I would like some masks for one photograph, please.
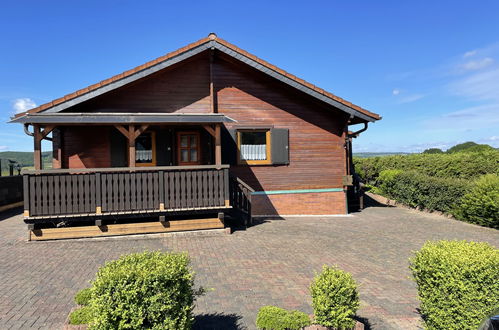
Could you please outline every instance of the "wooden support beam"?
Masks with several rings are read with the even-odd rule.
[[[61,169],[62,167],[62,140],[63,136],[62,129],[60,128],[55,130],[52,133],[52,168],[55,169]]]
[[[128,140],[129,134],[128,129],[124,127],[121,125],[115,125],[114,127],[120,131]]]
[[[165,223],[166,221],[166,219],[164,215],[160,215],[162,216],[159,216],[159,220],[161,223]]]
[[[145,125],[142,125],[135,131],[134,140],[140,136],[149,126],[148,124],[143,124]]]
[[[101,227],[103,225],[103,221],[101,219],[97,219],[96,221],[95,219],[95,225],[99,227]]]
[[[128,140],[129,162],[129,167],[135,167],[136,165],[136,159],[135,140],[135,126],[133,125],[129,125],[128,133],[129,131]]]
[[[43,138],[42,135],[39,125],[33,125],[34,129],[34,166],[35,170],[41,170],[42,168],[42,163],[41,146],[41,142]]]
[[[221,125],[219,124],[218,123],[215,127],[215,164],[217,165],[221,165],[222,163],[221,144]]]
[[[49,133],[52,132],[55,127],[55,125],[47,125],[47,127],[46,125],[41,133],[42,139],[46,138]]]
[[[214,128],[208,125],[203,125],[203,127],[208,133],[214,137],[216,137],[216,132]]]
[[[212,113],[213,113],[217,112],[216,105],[216,99],[214,87],[214,76],[213,72],[214,66],[213,64],[214,60],[214,50],[211,50],[210,53],[209,74],[210,81],[209,85],[210,91],[210,109]]]

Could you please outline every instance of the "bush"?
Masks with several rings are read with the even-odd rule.
[[[418,293],[421,304],[421,312],[427,329],[476,329],[484,317],[499,307],[499,250],[486,243],[481,243],[461,241],[441,241],[439,242],[427,242],[422,248],[410,261],[410,268],[418,287]]]
[[[312,301],[315,317],[315,322],[321,325],[331,327],[342,329],[348,329],[353,327],[355,323],[354,317],[359,306],[359,299],[357,285],[351,274],[343,271],[338,268],[324,266],[322,272],[316,275],[310,287],[311,291]]]
[[[459,204],[462,197],[470,186],[469,181],[460,179],[431,177],[414,171],[386,170],[381,172],[377,182],[377,185],[386,196],[412,207],[418,207],[433,211],[439,211],[449,213],[453,213],[456,208]]]
[[[85,306],[89,304],[91,297],[92,292],[91,288],[87,288],[80,290],[75,296],[75,301],[78,305],[82,305]]]
[[[256,321],[256,324],[259,329],[263,329],[272,330],[300,329],[311,324],[310,319],[307,314],[299,311],[288,311],[284,309],[278,307],[272,306],[265,306],[259,309]]]
[[[422,154],[400,155],[378,157],[366,158],[354,158],[355,170],[364,183],[374,184],[378,178],[381,171],[391,169],[397,169],[405,171],[411,171],[413,170],[425,175],[442,178],[450,178],[475,179],[483,175],[492,173],[499,174],[499,150],[492,150],[473,153],[463,153],[461,152],[449,154]]]
[[[170,254],[158,252],[143,252],[124,256],[101,267],[98,272],[92,288],[93,294],[90,304],[95,312],[95,317],[89,326],[93,329],[135,329],[142,328],[165,329],[189,329],[193,321],[192,313],[194,298],[193,284],[194,276],[189,266],[189,257],[185,254]]]
[[[499,228],[499,175],[490,174],[481,177],[469,191],[469,192],[464,195],[454,215],[458,218],[471,223],[494,228]]]
[[[92,310],[90,306],[84,306],[82,307],[77,309],[70,313],[69,318],[69,323],[73,325],[88,324],[92,322],[93,316]]]

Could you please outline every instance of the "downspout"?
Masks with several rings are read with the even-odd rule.
[[[25,123],[24,126],[24,130],[25,134],[27,134],[29,136],[34,137],[34,133],[29,131],[29,125],[31,124]],[[42,138],[49,141],[53,141],[54,140],[50,137],[46,136],[47,137]]]
[[[364,127],[361,129],[357,131],[351,133],[347,133],[347,136],[345,140],[345,145],[346,151],[348,155],[347,174],[348,175],[352,175],[353,177],[353,161],[352,142],[352,138],[357,138],[360,134],[361,133],[367,130],[368,126],[368,122],[364,122]],[[347,191],[345,191],[346,203],[347,211],[348,209],[348,200]],[[355,180],[353,180],[353,183],[355,187]],[[362,201],[358,203],[362,204]]]
[[[364,122],[364,127],[361,129],[355,132],[348,134],[348,138],[353,138],[351,137],[355,138],[358,137],[359,134],[367,130],[368,126],[368,122]]]

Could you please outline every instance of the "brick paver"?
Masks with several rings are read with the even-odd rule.
[[[415,286],[409,276],[408,257],[427,240],[444,239],[464,239],[491,242],[494,246],[499,246],[499,231],[463,223],[438,216],[400,208],[372,207],[348,217],[320,218],[299,218],[269,221],[230,235],[204,236],[182,236],[146,239],[123,239],[80,241],[26,242],[26,228],[20,215],[0,215],[0,329],[59,329],[73,305],[72,298],[77,291],[87,285],[102,264],[123,254],[145,250],[188,251],[197,275],[196,283],[210,290],[196,302],[197,328],[219,329],[242,328],[253,329],[258,307],[271,304],[312,313],[308,288],[315,271],[319,271],[323,264],[336,264],[353,275],[360,284],[361,306],[358,314],[374,329],[414,329],[420,326]]]

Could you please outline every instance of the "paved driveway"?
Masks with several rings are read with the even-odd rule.
[[[147,250],[188,251],[197,275],[197,284],[212,290],[198,300],[196,310],[198,328],[254,328],[255,317],[260,306],[271,304],[312,313],[308,288],[315,271],[320,270],[323,264],[336,264],[353,275],[360,284],[361,306],[358,314],[374,329],[413,329],[419,326],[418,305],[415,286],[409,278],[408,257],[427,240],[446,239],[462,239],[487,241],[499,247],[499,231],[467,224],[437,216],[400,208],[372,207],[348,217],[320,218],[300,218],[270,221],[230,235],[205,236],[201,237],[183,236],[146,239],[124,239],[81,241],[26,242],[26,230],[20,215],[3,216],[0,221],[0,329],[37,328],[60,329],[73,304],[72,298],[76,291],[87,286],[99,267],[107,260],[114,259],[125,253]]]

